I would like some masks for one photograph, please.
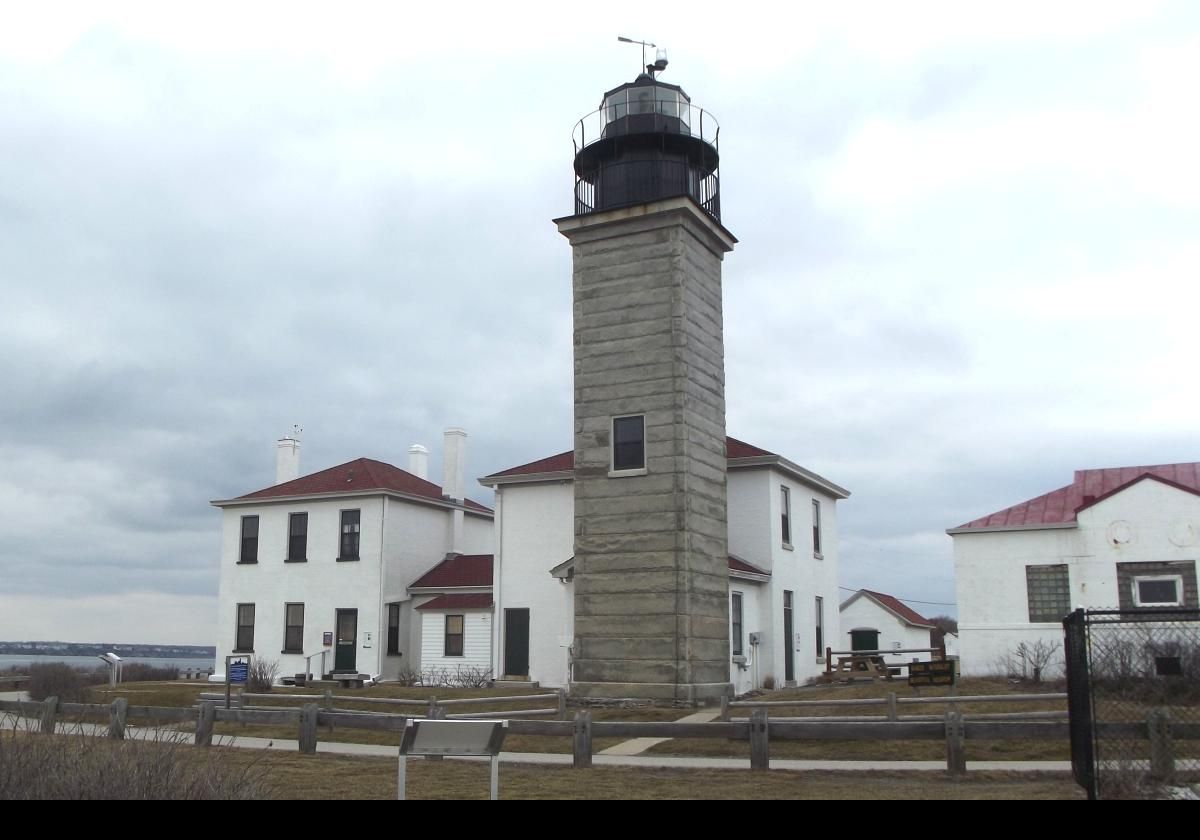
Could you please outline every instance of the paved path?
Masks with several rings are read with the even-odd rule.
[[[672,740],[671,738],[662,738],[642,737],[628,740],[597,753],[594,759],[600,756],[623,756],[628,757],[642,754],[654,746]],[[718,711],[705,711],[686,716],[675,722],[684,723],[704,723],[714,721],[719,715]]]

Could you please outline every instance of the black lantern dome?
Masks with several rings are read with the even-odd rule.
[[[575,160],[575,213],[579,215],[681,196],[691,196],[706,212],[719,221],[718,144],[719,126],[711,115],[696,107],[681,87],[661,82],[649,73],[643,73],[635,80],[605,93],[600,109],[581,119],[574,130]]]

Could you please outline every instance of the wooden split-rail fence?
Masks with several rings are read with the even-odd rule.
[[[509,734],[572,738],[575,768],[592,767],[593,738],[674,738],[735,740],[748,742],[752,770],[769,769],[771,742],[812,740],[833,741],[926,740],[945,741],[947,770],[956,778],[966,773],[966,742],[973,740],[1067,740],[1069,724],[1063,720],[979,720],[967,717],[953,708],[936,720],[771,719],[767,704],[730,704],[733,708],[752,706],[750,717],[702,723],[616,721],[593,721],[590,710],[577,711],[573,720],[509,719]],[[296,727],[300,753],[315,753],[320,726],[402,733],[407,715],[325,709],[313,702],[298,708],[224,708],[222,703],[206,699],[194,707],[152,707],[131,705],[122,697],[110,705],[59,703],[56,697],[42,702],[0,700],[0,710],[40,721],[41,732],[54,733],[61,717],[69,721],[108,716],[107,736],[122,740],[128,724],[136,721],[146,726],[195,723],[195,744],[211,746],[215,722]],[[1167,778],[1173,770],[1175,740],[1200,738],[1200,724],[1163,723],[1164,709],[1151,710],[1146,722],[1099,725],[1110,736],[1149,740],[1152,771]],[[529,714],[520,712],[480,712],[469,716],[493,717]],[[435,707],[441,710],[458,701],[439,701]],[[499,698],[481,698],[472,702],[494,702]],[[430,705],[425,701],[405,701],[409,704]]]

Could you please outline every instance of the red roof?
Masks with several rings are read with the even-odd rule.
[[[760,575],[769,576],[770,573],[751,564],[733,555],[729,555],[728,560],[728,568],[732,571],[737,571]]]
[[[280,497],[327,495],[337,493],[372,491],[389,491],[441,501],[445,500],[440,486],[386,463],[366,458],[359,459],[238,497],[239,500]],[[491,513],[491,509],[468,499],[463,504],[470,509]]]
[[[415,608],[419,610],[473,609],[480,608],[489,608],[493,606],[493,599],[491,593],[481,593],[477,594],[452,594],[439,596],[426,603]]]
[[[467,555],[451,553],[442,561],[409,585],[409,589],[418,588],[492,587],[493,555]]]
[[[860,590],[869,596],[910,624],[919,625],[932,628],[934,626],[929,620],[918,613],[893,596],[864,589]]]
[[[1068,525],[1075,522],[1079,511],[1145,478],[1155,479],[1192,493],[1200,494],[1200,462],[1084,470],[1076,471],[1071,484],[1037,497],[977,519],[949,531],[953,532],[980,529],[1033,528],[1040,526]]]
[[[572,471],[574,467],[574,451],[572,450],[515,467],[487,477],[498,477]],[[778,458],[778,455],[728,436],[726,440],[727,459],[731,460],[740,458],[761,457]]]

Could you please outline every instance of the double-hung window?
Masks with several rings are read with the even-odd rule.
[[[781,486],[780,502],[781,504],[781,532],[782,542],[785,547],[791,548],[790,499],[790,492],[789,488],[785,486]]]
[[[464,656],[464,615],[445,615],[445,631],[444,656]]]
[[[241,517],[241,533],[239,563],[248,564],[258,563],[258,549],[259,515]]]
[[[253,652],[254,646],[254,635],[255,605],[251,603],[237,604],[236,616],[235,652]]]
[[[358,560],[360,547],[360,510],[341,510],[340,530],[341,535],[338,560]]]
[[[283,653],[303,653],[304,621],[304,603],[286,603],[285,608],[285,628]]]
[[[307,535],[308,513],[292,513],[289,517],[289,536],[287,562],[307,562]]]
[[[822,553],[821,522],[821,514],[820,501],[816,499],[812,499],[812,519],[813,549],[814,555],[819,557]]]
[[[741,592],[732,592],[731,597],[731,652],[733,656],[744,656],[743,625],[743,597]]]

